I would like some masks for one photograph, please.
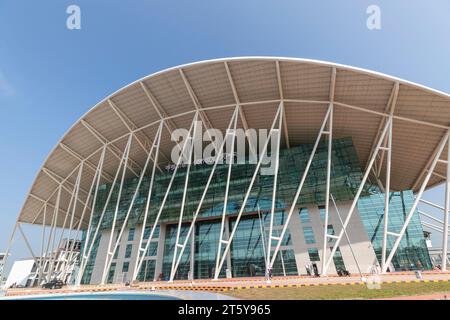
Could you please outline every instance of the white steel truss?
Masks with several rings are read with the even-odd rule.
[[[119,191],[117,197],[111,228],[110,233],[107,250],[107,252],[101,284],[105,284],[108,270],[109,262],[113,257],[113,253],[111,250],[112,243],[115,233],[117,218],[118,214],[122,195],[123,187],[126,175],[127,164],[131,147],[132,139],[133,135],[130,134],[127,144],[125,148],[124,157],[123,163],[124,163],[122,174],[119,187]],[[119,165],[118,172],[120,172],[121,167]]]
[[[403,225],[399,234],[386,231],[385,233],[392,236],[397,237],[392,248],[382,269],[382,271],[384,274],[387,270],[399,246],[403,236],[405,233],[410,221],[411,220],[426,188],[436,166],[439,161],[446,161],[447,165],[447,180],[446,185],[445,214],[444,219],[447,219],[447,228],[448,226],[448,220],[449,192],[450,194],[449,185],[449,178],[450,172],[448,164],[450,160],[450,157],[446,160],[441,160],[440,158],[443,151],[446,145],[450,147],[450,131],[447,131],[440,143],[438,147],[437,152],[435,156],[428,169],[428,171],[422,184],[416,196],[415,200],[406,217]],[[443,258],[447,257],[447,253],[448,233],[443,232],[443,250],[445,247],[445,251],[443,251]],[[444,272],[446,267],[443,266],[443,270]],[[446,261],[444,258],[442,261]],[[446,230],[444,227],[444,231]],[[445,221],[444,224],[445,227]]]
[[[405,117],[384,112],[380,112],[366,108],[337,101],[325,100],[295,99],[288,99],[284,99],[266,100],[246,102],[240,102],[240,108],[247,106],[269,104],[282,101],[292,103],[306,103],[314,105],[323,105],[331,102],[335,105],[350,110],[360,111],[368,114],[380,116],[384,119],[391,117],[396,120],[412,124],[417,124],[433,128],[449,130],[449,127],[441,124]],[[120,159],[120,153],[115,143],[127,137],[131,133],[126,133],[115,138],[109,141],[104,138],[94,127],[87,123],[85,119],[81,119],[80,123],[87,128],[102,145],[88,156],[81,156],[63,143],[60,143],[61,148],[80,161],[84,161],[89,169],[95,172],[95,167],[89,159],[98,152],[105,146],[109,149],[116,158]],[[161,119],[141,126],[131,131],[134,134],[158,124],[163,119],[166,123],[171,121],[176,118],[188,115],[200,111],[217,110],[235,107],[235,104],[229,104],[227,105],[220,105],[197,109],[170,116],[164,113],[161,114]],[[103,171],[102,175],[107,181],[112,182],[112,176]],[[418,183],[421,178],[422,174],[412,188],[414,191]],[[133,170],[132,172],[137,176],[139,175]],[[55,189],[52,195],[56,193],[57,189]],[[156,101],[151,100],[154,104]],[[33,195],[30,193],[30,197]],[[129,165],[131,171],[132,169]]]
[[[381,148],[382,155],[381,162],[385,152],[387,149],[386,164],[386,176],[384,188],[385,196],[384,210],[383,221],[383,240],[382,247],[381,268],[383,269],[386,264],[386,256],[388,243],[389,211],[390,191],[391,193],[390,185],[391,173],[392,147],[392,143],[393,121],[391,117],[390,119],[388,129],[388,131],[385,135],[385,140],[387,145]],[[380,164],[380,169],[381,171],[382,164]]]
[[[128,222],[131,212],[138,194],[141,187],[142,182],[147,170],[150,160],[153,160],[154,167],[157,167],[157,162],[153,158],[153,156],[155,149],[158,149],[157,143],[159,143],[163,125],[162,121],[160,126],[159,126],[156,139],[153,142],[149,152],[143,169],[140,175],[135,191],[133,195],[129,206],[123,222],[117,237],[112,251],[108,258],[105,262],[105,266],[104,273],[102,277],[104,283],[106,281],[107,273],[111,266],[112,260],[117,250]],[[145,227],[142,228],[144,231]],[[112,230],[111,237],[113,234]]]
[[[244,211],[253,186],[261,166],[264,154],[266,154],[268,146],[269,141],[273,136],[276,129],[278,136],[282,128],[275,129],[276,124],[278,119],[281,115],[281,111],[283,107],[283,103],[280,103],[271,126],[267,139],[261,151],[260,149],[259,159],[254,171],[253,175],[242,203],[238,214],[236,218],[235,223],[231,232],[227,240],[219,239],[219,247],[218,252],[221,253],[221,243],[226,244],[224,251],[221,255],[218,265],[216,261],[216,265],[218,266],[215,271],[214,279],[218,279],[221,270],[228,253],[230,249],[233,238],[235,234],[241,218]]]
[[[353,200],[339,235],[335,238],[336,240],[329,257],[326,261],[324,267],[322,271],[322,275],[326,275],[329,267],[345,232],[357,204],[360,196],[364,188],[369,175],[371,171],[377,155],[380,150],[385,137],[388,133],[389,129],[392,125],[393,118],[391,117],[387,120],[379,139],[373,152],[358,189],[356,194]]]
[[[442,271],[447,271],[448,249],[448,241],[449,237],[448,236],[449,221],[450,199],[450,134],[447,140],[447,150],[446,171],[445,194],[445,200],[444,219],[443,228],[442,251],[442,261],[445,263],[442,263]]]
[[[230,155],[228,161],[227,175],[227,179],[225,187],[225,192],[224,201],[221,219],[221,224],[219,234],[219,238],[217,255],[216,260],[215,271],[219,268],[220,255],[222,247],[223,238],[225,225],[226,221],[226,216],[228,204],[229,187],[231,179],[232,168],[234,161],[234,156]],[[231,138],[231,147],[230,149],[233,154],[235,148],[236,134],[238,116],[235,113],[235,120],[233,126],[233,131],[229,135],[227,131],[229,140]],[[239,105],[237,108],[240,109]],[[226,65],[226,66],[228,70],[228,66]]]
[[[330,203],[330,190],[331,176],[332,156],[333,122],[333,104],[330,104],[330,112],[328,120],[328,130],[322,133],[328,134],[327,166],[326,173],[326,179],[325,202],[325,211],[323,231],[323,239],[322,262],[322,269],[320,270],[325,270],[325,265],[327,248],[328,240],[335,236],[328,234],[329,211]]]
[[[129,135],[127,144],[120,160],[119,165],[117,170],[105,203],[91,241],[89,242],[90,238],[92,218],[95,212],[92,212],[90,217],[89,228],[87,234],[86,242],[81,259],[78,277],[76,282],[78,286],[80,283],[90,256],[102,222],[114,190],[120,172],[123,164],[124,168],[122,169],[125,171],[127,167],[126,161],[127,157],[127,152],[129,149],[132,140],[130,135]],[[99,172],[97,178],[98,178],[97,182],[96,193],[94,198],[94,202],[97,198],[97,194],[100,178],[101,172]],[[93,203],[92,210],[96,209],[95,208],[95,203]],[[103,161],[98,165],[103,167]]]
[[[197,121],[198,117],[198,113],[195,113],[190,128],[188,132],[188,136],[184,142],[181,148],[179,157],[170,181],[163,199],[153,224],[149,238],[148,238],[144,249],[141,248],[143,234],[141,232],[140,244],[138,248],[138,257],[133,275],[133,280],[136,280],[139,271],[142,265],[145,254],[149,247],[155,231],[162,213],[174,180],[180,166],[185,158],[187,147],[191,148],[193,141],[193,136],[195,133],[194,126]],[[146,206],[145,217],[143,227],[145,230],[145,225],[147,218],[149,207],[151,200],[151,195],[153,180],[153,176],[152,179]],[[192,154],[190,148],[188,154]],[[140,252],[142,252],[142,256],[140,256]],[[190,158],[187,160],[191,160]]]
[[[59,249],[62,246],[66,229],[66,224],[71,208],[71,216],[69,226],[69,232],[71,232],[73,228],[74,218],[78,201],[77,201],[80,189],[81,178],[83,171],[83,162],[80,166],[78,174],[76,180],[74,188],[69,205],[67,212],[65,216],[63,226],[61,231],[60,236],[58,247]],[[55,267],[57,271],[61,261],[57,261]],[[69,241],[66,241],[65,248],[64,252],[68,250],[67,246]],[[54,266],[52,263],[51,268],[52,272]],[[50,277],[54,274],[50,273]],[[70,204],[70,203],[72,204],[72,209]]]
[[[173,281],[178,267],[182,257],[187,244],[193,231],[195,224],[208,190],[216,169],[217,165],[222,157],[223,153],[223,149],[227,140],[227,136],[222,142],[221,146],[216,150],[216,155],[213,167],[210,174],[201,198],[194,214],[188,230],[183,243],[179,243],[179,238],[181,230],[181,226],[183,214],[185,198],[187,193],[187,184],[189,173],[189,166],[186,178],[186,183],[183,195],[183,200],[181,206],[181,210],[179,220],[175,245],[174,250],[173,260],[170,277],[169,281]],[[237,105],[227,128],[227,135],[231,135],[231,138],[234,144],[236,129],[236,123],[237,123],[239,107]],[[226,207],[224,207],[224,212],[226,212]],[[232,126],[234,130],[230,131]],[[232,158],[235,156],[231,155],[229,156]],[[191,252],[191,256],[195,253]],[[228,192],[228,187],[225,191]],[[222,215],[222,222],[224,218]],[[233,149],[230,151],[233,153]],[[231,163],[229,169],[230,171]],[[178,253],[178,248],[180,249]]]
[[[193,136],[189,136],[188,141],[189,151],[187,152],[188,156],[188,161],[185,180],[184,186],[184,190],[181,203],[177,230],[173,257],[172,268],[171,272],[170,281],[172,281],[175,273],[176,268],[173,266],[176,264],[178,249],[181,245],[179,243],[182,224],[184,213],[188,187],[189,183],[189,179],[191,166],[193,159],[194,142]],[[197,121],[195,121],[194,126],[193,132],[195,133],[197,128]],[[189,234],[186,238],[187,239],[189,238]],[[183,251],[183,247],[181,251]]]
[[[145,244],[145,248],[143,250],[142,245],[144,238],[145,230],[147,223],[149,210],[150,208],[153,186],[155,175],[156,164],[158,163],[158,158],[161,139],[162,133],[162,126],[165,126],[164,121],[161,121],[160,127],[157,134],[156,145],[155,158],[151,175],[148,194],[146,204],[142,226],[140,235],[139,236],[139,240],[136,261],[134,268],[132,279],[135,280],[140,269],[142,263],[141,258],[144,258],[148,249],[149,241]],[[157,225],[158,224],[154,223],[149,236],[150,241],[152,238],[155,230]]]
[[[97,167],[93,176],[87,199],[86,200],[86,204],[83,208],[81,216],[75,233],[74,237],[69,236],[69,239],[78,239],[81,228],[82,222],[87,211],[88,207],[87,204],[91,201],[91,196],[94,192],[93,206],[95,206],[97,194],[98,194],[98,188],[100,181],[106,150],[106,147],[104,147],[101,154]],[[89,219],[89,223],[87,227],[86,244],[89,244],[89,233],[91,226],[93,215],[91,214]],[[75,245],[75,241],[73,241],[69,252],[69,261],[72,261],[74,254]],[[80,257],[85,256],[80,253]],[[84,249],[87,249],[85,244]]]
[[[272,154],[275,151],[275,163],[274,178],[272,194],[271,210],[270,214],[269,231],[267,243],[267,251],[265,255],[266,259],[266,277],[269,278],[271,271],[270,271],[272,267],[271,262],[271,258],[272,242],[273,240],[277,241],[282,239],[282,237],[278,238],[273,235],[273,226],[275,213],[276,203],[277,188],[279,165],[279,155],[281,146],[281,131],[283,127],[283,122],[285,118],[284,112],[285,114],[284,106],[283,102],[280,103],[278,121],[278,127],[277,131],[272,131],[278,133],[275,137],[277,140],[277,145],[275,150],[271,150]],[[277,254],[277,250],[274,251],[274,257]],[[272,135],[271,139],[275,138]],[[260,155],[261,158],[264,155]]]
[[[279,237],[276,239],[277,243],[272,257],[269,264],[268,268],[272,270],[277,255],[279,251],[290,221],[292,215],[294,211],[297,204],[298,199],[302,190],[308,174],[315,154],[322,136],[322,135],[330,133],[325,130],[326,123],[328,123],[332,114],[333,107],[333,103],[330,103],[321,126],[317,137],[309,158],[300,181],[287,216],[281,232]]]

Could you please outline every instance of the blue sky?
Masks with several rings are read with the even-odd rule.
[[[208,1],[192,0],[188,1],[156,0],[151,1],[83,0],[50,0],[42,1],[0,0],[0,149],[3,153],[0,162],[0,251],[5,248],[7,240],[23,201],[37,171],[50,151],[67,129],[92,106],[109,94],[134,80],[167,67],[200,60],[234,56],[261,55],[296,57],[326,60],[374,70],[423,84],[450,93],[450,44],[448,40],[450,28],[450,2],[446,0],[434,0],[432,6],[426,1],[391,0],[387,1],[375,0],[308,1],[224,0]],[[67,30],[66,25],[66,8],[73,3],[81,7],[82,30]],[[373,3],[381,8],[381,30],[368,30],[366,26],[366,9]],[[15,258],[28,255],[24,246],[17,242]],[[433,200],[437,192],[431,191],[426,197]],[[32,230],[28,230],[31,238],[37,237]]]

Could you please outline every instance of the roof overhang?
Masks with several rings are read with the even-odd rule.
[[[51,225],[56,205],[61,209],[56,221],[56,226],[63,226],[79,172],[80,190],[77,197],[74,224],[80,220],[102,151],[106,147],[101,182],[112,181],[119,164],[128,136],[133,133],[128,175],[139,175],[161,119],[165,119],[159,156],[161,167],[168,163],[173,143],[170,138],[170,132],[177,128],[188,128],[195,112],[200,111],[203,120],[214,128],[225,129],[236,105],[240,105],[245,121],[239,121],[239,127],[269,128],[280,101],[284,101],[286,116],[286,130],[283,137],[283,146],[292,146],[312,142],[316,137],[329,103],[333,102],[335,107],[333,137],[352,136],[363,169],[366,165],[380,130],[387,117],[393,116],[393,140],[391,186],[394,190],[417,189],[440,141],[450,127],[450,95],[400,79],[379,73],[338,64],[314,60],[274,57],[242,57],[204,61],[179,66],[161,71],[138,80],[115,92],[94,106],[73,125],[52,150],[39,171],[25,200],[19,216],[19,222]],[[445,175],[445,166],[439,163],[429,184],[429,188],[442,182]],[[90,216],[85,213],[81,226],[85,228]],[[382,173],[380,179],[385,180]]]

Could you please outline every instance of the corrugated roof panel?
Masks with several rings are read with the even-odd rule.
[[[332,68],[328,66],[313,65],[307,63],[285,62],[280,62],[280,71],[282,82],[283,93],[285,99],[296,99],[319,100],[328,100],[329,96],[331,77]]]
[[[48,175],[41,171],[38,175],[36,182],[33,186],[31,190],[31,194],[35,195],[41,199],[43,200],[47,200],[53,192],[58,186],[58,184],[48,176]]]
[[[395,115],[446,126],[450,124],[450,99],[445,94],[437,93],[381,75],[327,63],[284,59],[279,58],[283,92],[286,99],[324,101],[324,104],[285,102],[289,140],[292,146],[314,142],[328,105],[332,67],[337,67],[335,101],[384,113],[395,82],[401,82]],[[280,99],[276,67],[276,58],[253,58],[216,61],[183,66],[184,72],[202,107],[208,107],[235,103],[224,62],[227,61],[247,121],[250,128],[270,128],[279,102],[257,103],[261,101],[276,100]],[[393,189],[406,189],[411,188],[431,157],[445,130],[396,119],[394,125],[392,172],[391,184]],[[171,124],[178,128],[189,129],[194,113],[195,107],[178,69],[172,69],[146,78],[143,82],[159,103],[168,116],[184,114],[172,119]],[[351,136],[363,169],[366,164],[381,120],[380,116],[336,104],[334,111],[334,129],[333,134],[335,138]],[[104,173],[114,178],[127,139],[126,134],[130,132],[105,100],[84,116],[84,120],[109,141],[122,137],[120,141],[115,142],[117,157],[108,148],[104,164]],[[116,93],[111,99],[122,112],[139,127],[160,119],[138,82]],[[83,157],[90,155],[101,147],[101,143],[81,124],[76,124],[61,141]],[[57,146],[43,166],[64,178],[79,164],[79,160]],[[41,171],[32,185],[31,193],[43,199],[53,196],[48,203],[55,203],[57,183]],[[228,124],[234,107],[223,109],[211,109],[204,112],[214,128],[224,129]],[[41,206],[38,200],[28,197],[20,216],[21,222],[32,222]],[[164,127],[160,151],[165,154],[159,161],[162,166],[170,161],[170,155],[174,144],[166,127]],[[136,134],[149,149],[157,129],[157,124]],[[134,139],[130,155],[140,166],[144,165],[146,154]],[[92,168],[86,168],[82,177],[82,188],[87,191],[91,185],[94,172]],[[60,201],[62,207],[67,206],[71,195],[65,190]],[[89,159],[95,170],[100,156],[98,152]],[[433,175],[430,186],[443,180]],[[76,171],[67,181],[75,183]],[[441,164],[436,172],[445,173]],[[80,215],[82,206],[78,206],[76,215]],[[86,194],[82,193],[79,198],[86,199]],[[244,127],[240,118],[238,127]],[[107,180],[102,177],[101,184]],[[73,187],[67,182],[68,189]],[[60,216],[58,223],[63,224]],[[256,104],[247,105],[248,101]],[[138,168],[132,165],[137,173]]]
[[[398,98],[396,110],[396,114],[405,117],[418,120],[424,120],[439,124],[446,126],[450,125],[450,119],[444,115],[450,111],[450,100],[442,97],[442,96],[421,90],[408,85],[401,85]]]
[[[245,111],[245,116],[247,120],[248,127],[251,129],[262,129],[266,128],[268,130],[270,129],[274,120],[279,104],[278,101],[274,103],[266,103],[262,104],[246,105],[243,109],[244,113]],[[279,124],[277,122],[276,126]]]
[[[225,68],[224,63],[220,62],[221,63],[214,63],[192,67],[184,68],[184,72],[202,107],[210,107],[231,104],[235,103],[235,101],[230,83]]]
[[[85,126],[78,122],[71,131],[66,135],[62,141],[63,144],[68,146],[69,148],[73,150],[78,154],[84,157],[88,157],[101,147],[103,145],[96,139],[95,139]]]
[[[61,146],[57,146],[46,162],[45,167],[58,175],[59,177],[64,178],[68,176],[75,168],[78,164],[79,166],[80,160],[76,158],[71,154],[65,150]]]
[[[111,141],[129,132],[126,127],[107,102],[104,102],[85,116],[84,120],[105,138],[109,141]],[[96,139],[94,135],[92,137]]]
[[[194,105],[192,100],[178,70],[172,70],[172,71],[149,78],[143,81],[149,90],[157,100],[168,116],[174,115],[194,109]]]
[[[307,143],[313,143],[317,137],[321,125],[327,110],[328,105],[322,105],[299,103],[291,103],[285,102],[285,109],[290,145],[295,146]]]
[[[393,142],[391,179],[394,189],[402,189],[411,188],[422,170],[426,166],[434,151],[437,147],[444,133],[444,130],[421,125],[413,124],[403,121],[395,120],[393,128]]]
[[[335,101],[366,108],[380,112],[384,112],[394,85],[393,81],[388,80],[354,71],[338,69],[337,70],[335,92]]]
[[[138,127],[140,127],[152,122],[159,120],[160,118],[154,107],[149,99],[146,95],[141,85],[138,83],[130,87],[126,90],[120,92],[115,95],[111,99],[114,103],[126,116],[133,123]]]
[[[279,93],[276,70],[276,66],[274,61],[233,61],[229,62],[229,66],[233,80],[235,84],[238,96],[241,102],[249,102],[267,100],[279,99]]]

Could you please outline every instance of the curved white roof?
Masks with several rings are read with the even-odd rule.
[[[79,171],[80,163],[85,163],[80,175],[81,186],[78,196],[75,221],[80,218],[100,157],[103,146],[107,145],[102,177],[102,182],[112,181],[131,131],[135,134],[130,152],[129,176],[139,174],[161,119],[165,119],[159,160],[162,168],[168,163],[173,144],[170,140],[170,132],[176,128],[188,128],[195,112],[199,109],[203,121],[212,127],[225,129],[237,103],[241,106],[245,120],[239,122],[239,127],[269,128],[281,99],[284,101],[287,125],[283,139],[284,147],[313,142],[316,137],[329,103],[334,101],[334,138],[352,136],[362,167],[365,167],[382,123],[391,112],[394,116],[391,187],[398,190],[411,189],[416,190],[437,147],[450,125],[450,95],[400,79],[367,70],[327,62],[302,59],[271,57],[240,57],[205,61],[179,66],[158,72],[136,81],[110,95],[93,107],[73,125],[54,148],[39,171],[26,198],[19,217],[20,222],[40,224],[44,222],[44,207],[47,202],[45,224],[51,224],[56,204],[62,209],[56,224],[62,227]],[[429,186],[442,182],[446,166],[439,164]],[[90,216],[86,214],[81,225],[86,226]],[[58,201],[58,187],[61,182],[63,187]],[[382,169],[380,179],[384,180]]]

